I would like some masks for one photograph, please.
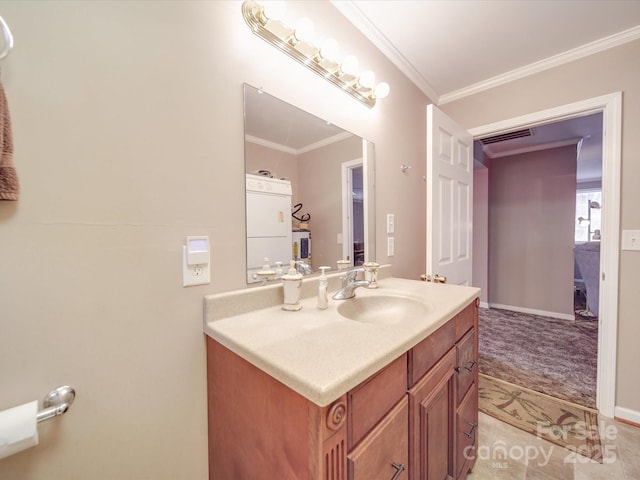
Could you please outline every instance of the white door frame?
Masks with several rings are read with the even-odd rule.
[[[342,233],[343,251],[343,259],[350,259],[353,267],[354,258],[353,243],[353,215],[352,180],[351,171],[356,168],[364,165],[362,157],[351,161],[346,161],[341,164],[342,194],[342,211],[343,229]],[[363,189],[364,187],[364,180],[363,181]],[[364,179],[364,171],[363,178]],[[366,245],[365,250],[366,253]]]
[[[598,342],[596,405],[601,414],[612,418],[615,414],[617,334],[620,224],[620,181],[621,159],[622,103],[622,91],[609,94],[473,128],[468,131],[476,138],[582,116],[599,112],[603,112],[603,154],[602,201],[603,215],[600,266],[601,273]]]

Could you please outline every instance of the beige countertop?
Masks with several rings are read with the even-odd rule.
[[[319,406],[326,406],[410,349],[460,311],[480,293],[479,288],[430,283],[391,277],[379,279],[379,289],[357,288],[356,297],[391,295],[412,297],[426,304],[427,313],[419,318],[390,318],[388,322],[371,323],[347,319],[337,312],[340,303],[352,300],[329,300],[329,309],[323,310],[316,309],[316,297],[312,293],[317,283],[317,277],[304,282],[303,291],[302,310],[295,312],[281,310],[282,285],[272,285],[207,296],[205,300],[204,333]],[[338,279],[334,276],[329,285],[331,295],[336,289],[332,287]]]

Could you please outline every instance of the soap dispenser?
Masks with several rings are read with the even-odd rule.
[[[318,289],[317,308],[323,310],[328,308],[328,301],[327,284],[328,280],[325,271],[331,268],[327,266],[322,266],[318,268],[321,270],[321,274],[319,278]]]
[[[302,307],[300,302],[302,279],[302,275],[296,271],[295,265],[295,261],[291,260],[290,263],[290,267],[287,274],[282,276],[284,295],[284,302],[282,308],[283,310],[292,311],[299,311]]]

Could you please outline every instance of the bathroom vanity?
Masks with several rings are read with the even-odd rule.
[[[205,297],[205,327],[207,347],[210,479],[220,480],[243,479],[376,480],[464,478],[473,464],[477,442],[477,309],[479,289],[393,278],[380,278],[378,290],[358,289],[354,299],[330,302],[328,310],[316,310],[315,279],[307,279],[303,285],[303,309],[297,313],[280,310],[281,287],[274,285]],[[329,278],[331,291],[335,290],[337,274]]]

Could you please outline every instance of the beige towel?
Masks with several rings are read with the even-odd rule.
[[[16,171],[13,162],[13,143],[8,103],[1,83],[0,85],[0,200],[18,200],[19,192],[19,183]]]

